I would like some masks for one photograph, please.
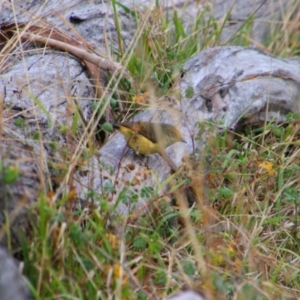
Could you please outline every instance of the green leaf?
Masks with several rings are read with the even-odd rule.
[[[102,129],[103,130],[109,132],[113,132],[113,127],[111,123],[107,122],[103,123],[101,127]]]
[[[143,188],[142,187],[141,193],[141,197],[143,197],[150,198],[153,192],[153,187],[148,186]]]
[[[133,247],[136,249],[144,250],[146,248],[147,244],[145,240],[141,237],[140,236],[136,236],[134,239],[133,243]]]
[[[15,119],[15,122],[14,122],[16,126],[22,128],[24,125],[24,118],[23,117],[19,117]]]
[[[227,198],[232,197],[234,193],[232,190],[226,187],[221,187],[219,190],[220,196]]]
[[[184,271],[184,273],[191,276],[195,274],[196,271],[195,264],[194,262],[189,260],[183,259],[181,262],[182,267]]]
[[[192,86],[188,87],[185,91],[185,94],[186,98],[192,98],[194,95],[194,90]]]
[[[111,192],[115,191],[115,187],[114,184],[110,183],[108,183],[103,187],[103,191],[106,192]]]
[[[2,175],[2,181],[6,184],[11,184],[15,182],[16,182],[19,177],[19,171],[18,167],[10,167],[3,169],[1,165],[0,170],[1,174],[0,175]]]

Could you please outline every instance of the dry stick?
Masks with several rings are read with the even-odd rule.
[[[24,33],[23,36],[24,38],[32,40],[32,41],[42,43],[48,46],[54,47],[65,51],[70,53],[79,58],[90,62],[98,66],[103,70],[108,71],[112,71],[116,70],[121,72],[122,70],[126,76],[130,76],[127,70],[123,66],[118,63],[111,62],[92,53],[78,47],[50,38],[31,33]]]
[[[51,38],[51,33],[46,32],[47,37],[39,34],[24,32],[22,38],[30,40],[34,42],[41,43],[47,46],[53,47],[67,52],[71,54],[85,62],[90,72],[92,77],[95,81],[96,97],[101,98],[103,91],[100,84],[98,70],[94,70],[90,64],[90,63],[101,69],[105,71],[117,71],[125,75],[125,76],[136,90],[134,83],[133,85],[133,80],[128,70],[118,63],[112,62],[93,53],[84,49],[82,49],[83,45],[79,44],[75,46],[71,44],[78,42],[70,38],[67,39],[67,42],[64,42],[57,39],[61,37],[59,31],[56,38]],[[109,119],[108,114],[106,117],[108,121]]]

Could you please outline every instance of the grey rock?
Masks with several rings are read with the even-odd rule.
[[[0,247],[0,296],[1,300],[28,300],[32,299],[29,290],[28,286],[25,280],[22,276],[17,266],[16,262],[7,252],[4,248]]]

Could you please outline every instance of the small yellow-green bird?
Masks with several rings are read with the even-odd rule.
[[[159,153],[162,157],[169,165],[174,172],[178,169],[177,168],[172,160],[168,156],[164,150],[167,147],[177,142],[185,142],[180,133],[174,126],[167,124],[163,123],[159,123],[145,122],[139,121],[137,122],[126,122],[113,125],[113,127],[121,132],[125,138],[127,143],[127,146],[134,150],[137,153],[145,155]]]

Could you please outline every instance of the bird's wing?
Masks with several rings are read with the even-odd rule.
[[[144,122],[145,126],[143,125],[140,126],[139,134],[143,135],[144,136],[154,143],[157,143],[159,140],[159,136],[157,136],[157,132],[158,134],[160,129],[160,124],[152,123],[148,122]]]
[[[154,143],[157,143],[159,139],[157,138],[156,133],[157,132],[159,132],[159,128],[160,124],[153,123],[147,122],[124,122],[116,125],[121,126],[122,126],[126,127],[139,134],[145,137]],[[155,127],[156,125],[157,127],[157,128]]]

